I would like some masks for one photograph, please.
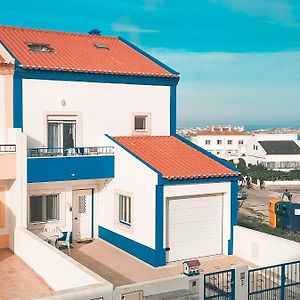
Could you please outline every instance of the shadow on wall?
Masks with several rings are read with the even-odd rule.
[[[44,145],[39,141],[29,136],[27,136],[27,142],[28,148],[37,148],[44,147]]]

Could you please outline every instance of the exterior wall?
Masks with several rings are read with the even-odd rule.
[[[105,180],[78,180],[74,181],[68,181],[45,183],[40,183],[28,184],[28,195],[26,203],[29,212],[29,197],[32,195],[43,195],[55,193],[60,193],[60,220],[56,222],[50,222],[62,229],[62,231],[72,231],[72,202],[73,198],[72,191],[82,189],[94,189],[93,198],[94,204],[99,201],[99,191],[103,188]],[[27,222],[26,226],[31,232],[37,233],[43,230],[45,223],[40,223],[30,224],[29,219],[29,213],[26,222]],[[94,223],[94,236],[97,236],[98,228],[97,224]],[[91,223],[93,219],[93,216],[91,216]]]
[[[204,195],[223,194],[223,253],[228,255],[228,242],[231,238],[231,182],[226,182],[224,183],[218,183],[198,184],[166,186],[164,188],[164,247],[167,247],[166,243],[167,229],[167,198],[170,197],[179,196]]]
[[[55,114],[72,113],[77,114],[83,130],[78,129],[78,135],[77,139],[82,145],[77,146],[95,146],[99,145],[99,138],[106,133],[112,135],[132,135],[133,119],[133,113],[151,113],[151,135],[170,135],[170,87],[166,86],[159,86],[123,84],[96,83],[23,79],[23,121],[24,130],[28,135],[28,147],[46,147],[47,140],[46,125],[46,114],[51,113]],[[62,100],[65,100],[65,106],[62,105]]]
[[[296,142],[298,138],[297,135],[298,134],[255,134],[255,139],[258,141],[263,141],[280,140],[292,140]]]
[[[46,281],[49,286],[56,291],[80,287],[88,285],[98,284],[108,288],[112,291],[112,285],[101,277],[95,274],[74,260],[52,246],[42,240],[24,228],[17,227],[15,230],[15,253],[27,264]]]
[[[257,141],[256,139],[252,139],[248,141],[247,146],[246,163],[255,165],[261,162],[265,161],[266,157],[266,152]],[[253,148],[256,147],[255,149]]]
[[[9,242],[9,233],[7,221],[8,219],[8,213],[6,203],[6,187],[4,187],[5,183],[0,181],[0,249],[4,248],[8,248]]]
[[[237,157],[241,157],[245,155],[247,150],[247,144],[250,139],[252,139],[252,136],[244,135],[200,135],[191,137],[191,141],[208,151],[212,152],[215,155],[228,160],[233,159]],[[218,145],[216,140],[221,140],[222,144]],[[206,145],[206,140],[210,140],[210,145]],[[238,141],[243,140],[244,144],[240,145]],[[232,144],[227,143],[228,140],[232,140]]]
[[[274,236],[239,226],[235,226],[234,231],[235,236],[234,243],[234,255],[238,256],[256,265],[261,266],[271,265],[283,263],[300,259],[300,243],[295,242],[285,239]]]
[[[5,76],[0,74],[0,144],[5,142],[5,129],[6,128],[5,123]]]
[[[100,227],[100,237],[102,227],[133,241],[155,250],[155,204],[156,194],[157,174],[121,147],[117,145],[112,141],[106,139],[106,143],[115,147],[115,178],[110,182],[100,192],[100,199],[99,206],[95,206],[95,211],[98,212],[98,223]],[[116,197],[116,192],[123,192],[132,194],[132,224],[131,228],[120,223],[118,219],[118,205]]]

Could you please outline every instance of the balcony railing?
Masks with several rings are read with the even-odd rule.
[[[16,145],[12,144],[0,144],[0,153],[9,153],[16,152]]]
[[[75,147],[69,148],[71,147],[65,148],[31,148],[27,149],[27,157],[31,158],[52,157],[63,157],[86,156],[100,156],[113,155],[114,153],[114,147],[112,146],[97,146],[95,147]]]

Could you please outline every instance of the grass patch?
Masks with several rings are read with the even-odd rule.
[[[263,215],[258,214],[257,216],[246,216],[242,214],[239,214],[238,225],[244,227],[258,231],[276,236],[290,240],[298,242],[300,242],[300,234],[298,233],[286,232],[283,230],[279,228],[273,228],[264,223],[264,220]]]

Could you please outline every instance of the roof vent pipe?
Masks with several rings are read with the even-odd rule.
[[[91,29],[88,33],[90,35],[101,35],[101,31],[99,29],[93,28],[95,29]]]

